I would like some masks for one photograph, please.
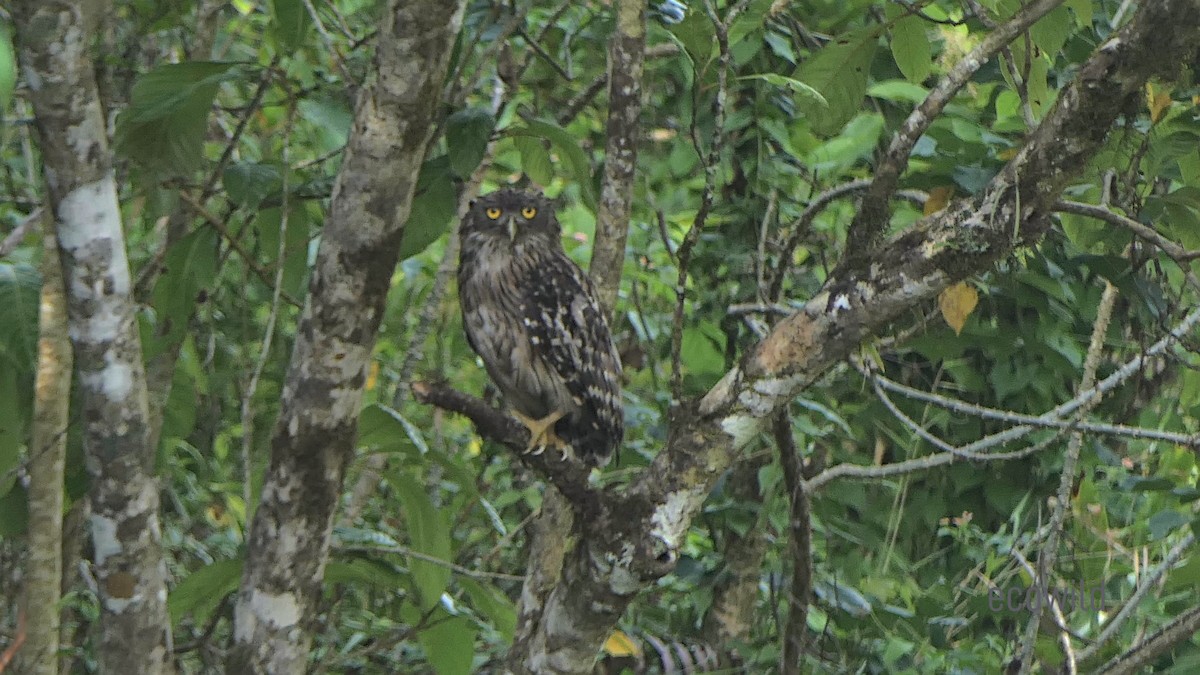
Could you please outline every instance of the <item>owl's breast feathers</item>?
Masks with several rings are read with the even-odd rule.
[[[525,246],[510,247],[493,240],[475,241],[465,238],[458,272],[465,330],[472,348],[480,355],[494,382],[514,409],[528,417],[541,418],[553,412],[566,412],[554,429],[586,463],[599,466],[607,463],[621,442],[624,429],[620,390],[621,366],[606,319],[589,278],[561,249]]]

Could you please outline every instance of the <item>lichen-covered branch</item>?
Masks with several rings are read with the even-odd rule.
[[[148,439],[148,410],[143,358],[112,164],[90,51],[99,20],[109,11],[108,2],[72,4],[26,0],[14,8],[23,71],[34,108],[49,199],[55,219],[82,410],[84,448],[91,480],[93,568],[100,596],[99,671],[155,674],[171,672],[170,623],[166,607],[166,571],[162,555],[158,485],[154,473],[154,455]]]
[[[421,164],[435,123],[450,54],[462,22],[463,3],[389,1],[384,9],[374,62],[375,80],[359,94],[351,136],[336,183],[283,391],[280,415],[272,436],[270,462],[249,536],[248,555],[235,609],[234,641],[228,659],[229,673],[304,673],[324,574],[334,514],[353,447],[364,382]]]

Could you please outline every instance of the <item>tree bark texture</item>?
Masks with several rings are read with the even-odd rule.
[[[611,318],[615,307],[622,273],[633,196],[642,103],[642,80],[645,46],[645,17],[646,3],[642,0],[617,0],[615,4],[617,19],[616,30],[610,38],[608,59],[609,111],[606,129],[606,145],[604,171],[597,217],[593,253],[588,273],[595,283],[601,303]]]
[[[579,540],[566,557],[562,577],[541,608],[541,632],[509,660],[535,673],[588,673],[600,647],[633,595],[672,569],[692,519],[721,474],[733,464],[782,407],[867,338],[910,307],[932,299],[952,283],[983,270],[1018,246],[1035,244],[1049,227],[1052,207],[1067,184],[1097,151],[1121,112],[1137,105],[1145,83],[1152,77],[1170,78],[1196,54],[1200,14],[1199,0],[1168,0],[1140,5],[1132,20],[1095,51],[1018,153],[978,195],[953,204],[888,241],[865,264],[846,266],[800,311],[782,321],[697,404],[681,406],[673,418],[667,448],[621,493],[602,493],[591,517],[580,519]]]
[[[61,593],[63,510],[64,500],[63,480],[72,364],[62,272],[55,238],[50,230],[45,235],[42,268],[43,283],[40,297],[38,359],[35,386],[34,426],[30,445],[28,501],[30,522],[37,525],[29,528],[24,595],[24,604],[28,628],[26,643],[20,655],[22,672],[32,675],[58,675],[59,605]]]
[[[147,438],[148,419],[144,367],[110,153],[89,49],[100,18],[109,10],[108,2],[46,3],[31,0],[17,4],[15,15],[22,67],[34,109],[50,203],[57,222],[58,245],[68,303],[69,333],[74,348],[82,411],[84,445],[91,482],[91,533],[94,551],[93,570],[99,591],[101,611],[97,657],[100,672],[153,674],[171,672],[170,623],[166,607],[166,573],[161,546],[158,485],[153,471],[154,455]]]
[[[342,490],[345,468],[352,454],[364,383],[419,171],[431,135],[450,56],[462,20],[463,2],[391,0],[384,9],[374,62],[375,81],[364,87],[358,99],[350,141],[337,179],[283,391],[280,415],[272,435],[270,462],[249,536],[248,555],[235,609],[234,640],[228,662],[228,673],[304,673],[327,558],[334,513]]]

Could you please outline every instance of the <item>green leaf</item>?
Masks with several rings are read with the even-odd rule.
[[[893,101],[918,104],[922,102],[928,96],[928,89],[903,80],[889,80],[873,83],[868,87],[867,94],[873,97]]]
[[[152,170],[173,174],[190,171],[200,164],[208,118],[219,83],[236,73],[235,63],[194,61],[160,66],[138,78],[133,87],[130,104],[118,117],[116,132],[116,151]]]
[[[349,561],[330,561],[325,568],[324,584],[346,584],[379,587],[387,589],[393,589],[402,588],[407,580],[406,576],[399,572],[390,564],[364,556],[355,556]]]
[[[17,484],[0,498],[0,538],[15,538],[24,535],[28,529],[28,495],[24,486]]]
[[[177,624],[183,617],[193,613],[196,624],[203,624],[225,596],[237,590],[241,578],[244,560],[240,559],[222,560],[214,562],[191,573],[173,588],[168,597],[168,608],[173,624]]]
[[[416,192],[405,227],[400,248],[400,259],[404,260],[423,251],[448,230],[457,210],[457,196],[450,174],[450,160],[446,155],[425,161],[418,177]]]
[[[1033,24],[1030,28],[1029,33],[1031,41],[1041,50],[1043,55],[1047,56],[1051,59],[1055,58],[1065,45],[1070,33],[1072,25],[1071,13],[1065,5],[1060,5]]]
[[[309,229],[307,209],[302,204],[290,205],[284,250],[283,290],[294,297],[302,295],[308,267]],[[254,223],[255,229],[259,236],[261,249],[261,258],[273,266],[278,264],[279,242],[280,231],[282,227],[281,208],[275,207],[259,211]]]
[[[543,140],[530,136],[513,137],[514,144],[520,156],[522,169],[534,183],[545,186],[549,184],[554,178],[554,172],[549,152],[546,148]]]
[[[775,86],[788,89],[790,93],[809,100],[810,104],[828,107],[828,103],[820,92],[803,82],[786,76],[774,73],[763,73],[744,76],[738,79],[744,80],[755,79],[764,81]]]
[[[271,24],[272,32],[279,45],[280,51],[293,51],[303,45],[311,20],[303,0],[271,0]]]
[[[478,628],[466,617],[447,617],[446,612],[439,612],[432,618],[432,625],[420,632],[418,638],[424,650],[428,662],[438,675],[466,675],[470,673],[474,654],[474,644]]]
[[[15,89],[17,73],[15,52],[12,43],[10,31],[7,24],[0,24],[0,114],[5,111]]]
[[[7,364],[3,367],[24,375],[33,375],[36,365],[36,354],[38,331],[41,278],[36,268],[29,264],[0,261],[0,305],[4,310],[6,320],[0,322],[0,364]]]
[[[1169,509],[1158,512],[1148,519],[1147,524],[1152,540],[1158,540],[1163,538],[1178,528],[1188,524],[1190,521],[1188,517],[1177,511]]]
[[[226,167],[222,174],[222,183],[230,200],[239,205],[257,207],[267,196],[280,192],[282,185],[282,177],[279,165],[253,162],[233,162]]]
[[[430,450],[419,428],[410,422],[395,409],[380,403],[375,403],[365,407],[360,415],[359,428],[359,443],[387,451],[396,451],[413,448],[417,449],[421,455],[429,454]]]
[[[1094,6],[1094,0],[1066,0],[1063,6],[1068,8],[1074,13],[1075,23],[1081,28],[1089,29],[1092,27]]]
[[[446,120],[446,135],[450,167],[457,176],[464,179],[469,178],[484,157],[495,125],[495,120],[490,113],[481,108],[466,108],[455,113]]]
[[[892,28],[891,51],[898,67],[908,81],[914,83],[921,83],[928,77],[932,69],[932,50],[926,29],[925,21],[918,15],[910,15],[896,21]]]
[[[489,621],[504,638],[506,642],[511,642],[516,628],[517,614],[514,603],[501,591],[494,586],[468,577],[461,577],[455,582],[466,591],[472,606],[478,613]]]
[[[1172,480],[1162,477],[1127,476],[1118,483],[1118,489],[1123,491],[1136,492],[1166,491],[1174,488],[1175,484]]]
[[[26,420],[18,404],[21,399],[18,389],[17,374],[14,369],[0,370],[0,496],[9,493],[16,481],[21,447],[26,443]]]
[[[711,58],[716,47],[715,33],[713,24],[704,12],[689,12],[683,21],[671,27],[670,33],[692,62],[695,70],[702,70]]]
[[[408,525],[411,547],[416,551],[440,560],[449,562],[451,557],[451,544],[449,526],[442,513],[434,507],[423,485],[406,473],[394,473],[391,481],[401,501],[404,516]],[[421,602],[420,606],[423,611],[428,611],[438,603],[449,582],[450,570],[447,566],[410,557],[410,568]]]
[[[326,98],[314,97],[301,100],[297,108],[300,116],[314,127],[321,142],[319,149],[324,153],[336,150],[347,143],[351,126],[353,122],[353,112],[344,101]]]
[[[797,103],[811,123],[815,132],[824,135],[833,135],[856,114],[866,92],[869,70],[875,52],[877,37],[873,31],[860,31],[848,34],[817,52],[814,56],[803,63],[798,70],[797,78],[823,94],[828,106],[816,106],[802,98]]]
[[[525,119],[523,127],[510,128],[507,134],[513,137],[531,136],[549,141],[562,158],[565,159],[574,176],[575,182],[579,185],[581,197],[586,206],[595,214],[597,207],[593,190],[590,162],[574,136],[555,123],[536,119]]]
[[[213,284],[216,274],[219,235],[212,227],[200,227],[176,243],[168,250],[164,266],[165,270],[155,285],[152,304],[157,320],[157,325],[152,339],[148,340],[146,350],[148,359],[158,355],[163,349],[181,339],[188,328],[189,320],[196,306],[198,292],[203,288],[207,289]]]

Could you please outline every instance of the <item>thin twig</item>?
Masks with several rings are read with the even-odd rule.
[[[402,555],[443,567],[461,575],[476,579],[489,580],[522,581],[525,576],[469,569],[457,564],[401,545],[387,546],[372,546],[357,544],[351,545],[334,545],[335,550],[346,552],[373,553],[388,553]]]
[[[30,231],[34,229],[34,225],[39,221],[43,212],[43,207],[38,207],[22,219],[17,225],[4,239],[0,244],[0,258],[7,256],[19,246]]]
[[[1045,596],[1047,589],[1047,580],[1054,568],[1059,540],[1062,533],[1071,494],[1076,478],[1076,472],[1084,434],[1076,429],[1072,434],[1064,457],[1057,497],[1051,512],[1050,531],[1045,545],[1038,556],[1038,566],[1034,581],[1038,598]],[[1100,301],[1086,358],[1079,390],[1084,391],[1093,389],[1103,349],[1104,341],[1117,297],[1117,289],[1111,282],[1105,281],[1105,288]],[[1033,665],[1033,652],[1041,617],[1041,612],[1033,612],[1030,617],[1023,637],[1020,661],[1022,674],[1031,672]],[[1080,411],[1084,413],[1099,402],[1094,399]]]

